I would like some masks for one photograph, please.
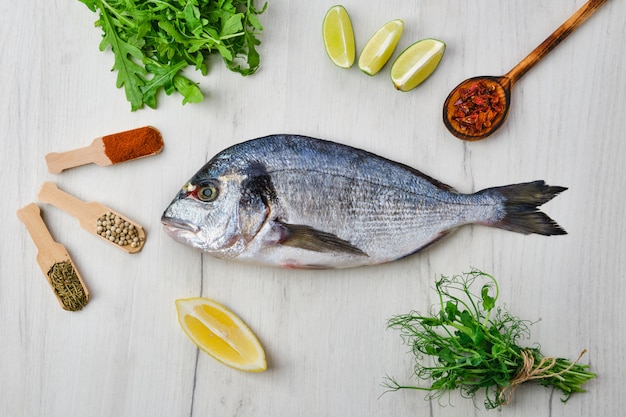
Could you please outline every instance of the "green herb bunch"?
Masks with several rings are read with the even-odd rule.
[[[574,392],[584,392],[582,385],[596,375],[587,370],[588,366],[560,358],[545,357],[537,347],[528,348],[519,346],[518,341],[522,338],[530,338],[529,321],[520,320],[501,307],[496,307],[498,292],[497,282],[492,276],[476,270],[449,278],[441,276],[434,286],[439,298],[437,308],[425,316],[415,312],[391,318],[388,323],[389,328],[399,329],[404,340],[410,346],[415,357],[414,373],[417,378],[426,381],[432,381],[430,387],[401,385],[392,378],[386,377],[385,386],[393,392],[404,388],[432,391],[428,398],[440,398],[445,392],[459,388],[465,397],[474,398],[477,392],[484,390],[486,409],[499,408],[508,403],[515,388],[524,382],[535,381],[542,385],[560,390],[564,395],[564,403]],[[470,288],[478,278],[487,279],[479,294],[471,293]],[[425,364],[425,357],[431,357],[431,364]]]
[[[183,104],[203,101],[203,94],[196,84],[182,74],[189,65],[207,75],[206,58],[212,54],[220,54],[227,68],[244,76],[254,73],[259,67],[260,57],[255,47],[261,43],[258,37],[263,28],[257,16],[266,10],[267,2],[261,10],[254,7],[253,0],[79,0],[91,10],[100,14],[95,24],[103,29],[100,51],[110,46],[114,54],[113,70],[117,71],[117,88],[123,86],[132,111],[142,108],[144,104],[155,109],[157,94],[162,88],[168,96],[175,91],[183,95]]]

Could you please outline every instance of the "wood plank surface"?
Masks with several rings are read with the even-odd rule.
[[[115,88],[112,52],[97,50],[102,34],[93,24],[97,16],[78,1],[0,2],[0,73],[3,84],[0,112],[1,217],[5,219],[0,245],[0,416],[317,416],[485,416],[480,397],[474,404],[455,393],[430,402],[421,391],[382,394],[386,374],[411,384],[412,358],[397,332],[386,328],[387,319],[396,314],[428,309],[436,301],[431,287],[435,278],[479,268],[500,280],[501,300],[513,314],[533,321],[532,336],[546,354],[575,358],[582,349],[589,349],[583,359],[599,376],[563,405],[558,392],[530,385],[517,389],[506,416],[617,416],[623,414],[624,337],[626,177],[624,123],[626,82],[625,1],[611,0],[517,83],[513,92],[513,106],[505,126],[494,136],[478,143],[461,142],[447,132],[441,120],[442,104],[450,89],[469,76],[505,74],[582,5],[583,0],[395,0],[344,0],[352,18],[358,51],[382,24],[396,18],[404,19],[405,31],[394,55],[418,39],[433,37],[447,42],[447,53],[435,74],[415,90],[404,94],[392,88],[388,66],[376,77],[334,67],[327,58],[321,41],[321,21],[332,2],[271,0],[262,20],[261,70],[246,79],[225,69],[220,59],[211,59],[208,77],[189,73],[207,95],[203,103],[182,106],[178,96],[159,96],[158,109],[132,112],[122,90]],[[338,271],[295,271],[245,265],[213,258],[172,241],[161,229],[160,215],[183,184],[213,155],[233,143],[273,133],[299,133],[353,145],[412,166],[464,192],[537,179],[569,188],[543,209],[569,232],[563,237],[526,236],[479,226],[465,227],[423,253],[387,265]],[[103,243],[80,228],[74,218],[49,205],[38,203],[54,240],[65,244],[93,297],[83,311],[74,314],[60,309],[36,262],[36,248],[15,212],[36,199],[40,185],[51,180],[78,198],[111,206],[143,225],[148,236],[143,251],[132,256]],[[204,295],[228,306],[250,325],[267,351],[269,370],[260,374],[241,373],[226,367],[196,349],[180,329],[176,319],[174,299]],[[88,145],[93,138],[146,125],[156,126],[164,136],[164,151],[152,157],[108,167],[88,165],[54,175],[46,172],[45,154]]]

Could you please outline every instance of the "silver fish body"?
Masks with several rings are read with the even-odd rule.
[[[162,220],[165,232],[178,242],[200,249],[217,257],[295,268],[342,268],[385,263],[420,251],[462,225],[481,224],[527,234],[557,235],[567,233],[537,208],[565,189],[538,181],[486,189],[473,194],[463,194],[412,168],[359,149],[328,141],[298,135],[272,135],[237,144],[217,154],[188,181],[164,212]]]

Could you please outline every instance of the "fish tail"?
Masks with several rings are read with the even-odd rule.
[[[541,180],[531,182],[491,188],[479,192],[498,196],[503,204],[504,214],[499,220],[489,224],[491,226],[524,234],[538,234],[547,236],[568,234],[565,230],[543,212],[539,211],[537,207],[551,200],[567,188],[559,186],[550,186]]]

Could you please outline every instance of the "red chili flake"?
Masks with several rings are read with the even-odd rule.
[[[468,88],[461,88],[459,91],[460,97],[454,104],[455,107],[454,120],[458,122],[461,128],[466,130],[471,134],[478,134],[485,129],[491,127],[493,121],[502,110],[502,106],[500,103],[500,97],[497,92],[495,85],[487,85],[484,81],[480,80],[470,84]]]

